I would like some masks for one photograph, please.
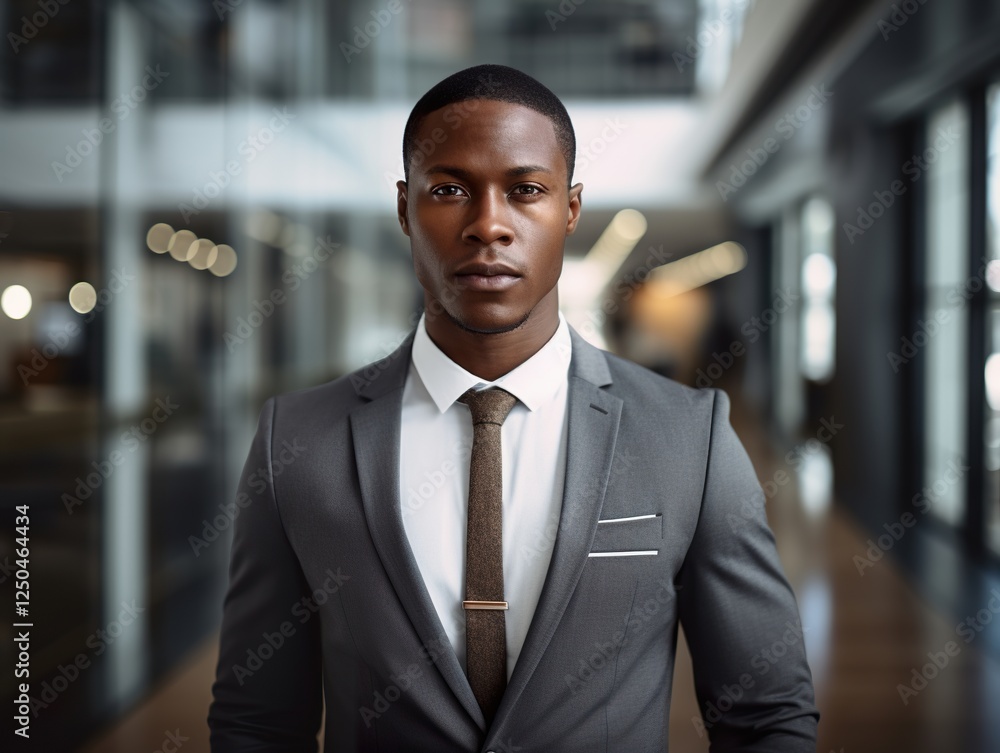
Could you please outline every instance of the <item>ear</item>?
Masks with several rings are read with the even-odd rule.
[[[568,212],[566,230],[566,234],[569,235],[575,231],[579,218],[582,204],[582,195],[583,183],[578,183],[569,189],[568,196]]]
[[[407,215],[407,208],[408,204],[407,195],[407,185],[405,181],[401,180],[396,182],[397,192],[397,215],[403,234],[410,236]]]

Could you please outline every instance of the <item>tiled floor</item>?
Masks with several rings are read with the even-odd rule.
[[[852,558],[864,551],[867,537],[839,507],[812,516],[805,513],[792,483],[768,500],[768,511],[785,568],[798,596],[808,652],[821,713],[819,753],[997,753],[1000,749],[1000,715],[997,711],[1000,694],[1000,664],[980,651],[974,639],[967,643],[955,634],[955,621],[933,611],[912,590],[888,557],[860,575]],[[170,735],[182,736],[181,753],[209,751],[206,718],[218,639],[214,636],[146,702],[83,750],[87,753],[139,753],[172,749]],[[684,753],[709,750],[707,740],[700,737],[692,719],[698,715],[690,664],[685,647],[679,649],[671,718],[671,752]],[[733,420],[763,480],[781,467],[782,453],[769,452],[752,415],[734,413]],[[897,686],[913,681],[912,671],[929,663],[928,651],[941,655],[948,641],[955,641],[958,653],[904,706]]]

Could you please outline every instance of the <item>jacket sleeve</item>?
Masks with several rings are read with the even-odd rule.
[[[765,511],[765,497],[749,457],[729,421],[730,402],[727,393],[715,388],[710,444],[703,498],[697,527],[678,578],[679,615],[691,653],[702,724],[709,737],[713,753],[736,750],[745,753],[814,753],[819,713],[815,706],[811,674],[806,658],[802,627],[794,594],[783,573]]]
[[[302,622],[293,615],[291,608],[309,592],[307,582],[284,530],[277,504],[271,453],[276,398],[272,397],[264,404],[249,454],[242,472],[236,501],[228,589],[224,602],[219,657],[208,718],[212,753],[315,753],[322,712],[321,654],[318,616]]]

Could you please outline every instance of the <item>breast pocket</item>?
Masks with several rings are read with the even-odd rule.
[[[597,528],[592,546],[588,556],[594,558],[655,557],[659,555],[663,540],[662,515],[657,513],[620,517],[606,518],[598,521]]]

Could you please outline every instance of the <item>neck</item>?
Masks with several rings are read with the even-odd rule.
[[[441,351],[453,361],[469,372],[486,381],[494,381],[526,361],[543,347],[553,336],[559,324],[557,295],[555,289],[534,307],[522,326],[508,332],[489,334],[478,333],[463,328],[444,313],[431,317],[431,301],[425,300],[425,322],[428,335]],[[433,309],[441,310],[439,303]]]

